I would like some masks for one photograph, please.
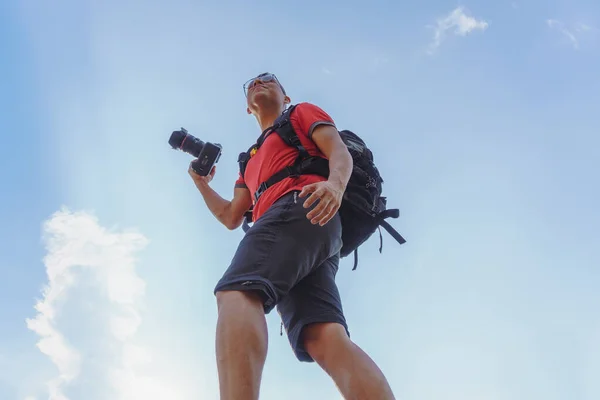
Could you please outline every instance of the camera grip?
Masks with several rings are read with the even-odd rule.
[[[196,159],[191,162],[191,167],[195,172],[197,174],[201,176],[207,176],[210,172],[212,168],[207,168],[207,166],[201,164],[201,160],[200,159]]]
[[[220,157],[221,153],[221,147],[219,144],[207,143],[203,147],[197,159],[192,162],[192,168],[197,174],[201,176],[205,176],[209,175],[212,170],[213,166],[217,163]]]

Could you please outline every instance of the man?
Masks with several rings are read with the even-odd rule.
[[[216,348],[221,400],[258,399],[262,372],[267,353],[268,339],[265,315],[276,306],[284,325],[292,348],[298,360],[308,362],[316,361],[332,378],[345,399],[376,400],[395,399],[383,374],[375,364],[350,338],[335,280],[341,246],[341,224],[338,212],[352,169],[352,159],[330,116],[316,106],[308,103],[297,104],[290,117],[291,123],[308,153],[328,158],[330,173],[328,178],[316,175],[289,177],[268,188],[254,205],[252,200],[259,185],[285,166],[294,162],[298,150],[285,144],[276,133],[270,133],[248,163],[244,175],[239,177],[235,185],[233,199],[228,201],[219,196],[209,185],[215,170],[205,177],[199,176],[190,168],[189,172],[213,215],[229,229],[236,229],[242,224],[245,213],[253,206],[253,226],[241,241],[229,267],[215,288],[218,311]],[[247,100],[247,113],[254,115],[263,133],[271,126],[291,102],[284,89],[273,73],[264,73],[244,84]]]

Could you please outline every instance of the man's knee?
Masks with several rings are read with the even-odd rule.
[[[344,326],[338,323],[327,322],[325,323],[316,323],[310,324],[303,328],[302,335],[302,340],[304,347],[311,357],[319,364],[324,364],[330,356],[335,357],[336,352],[343,351],[351,343]]]
[[[263,300],[259,293],[252,291],[228,290],[224,291],[217,291],[216,296],[217,308],[219,312],[227,310],[234,310],[241,311],[251,309],[263,309]]]

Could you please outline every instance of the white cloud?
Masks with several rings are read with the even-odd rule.
[[[575,49],[579,49],[579,43],[577,39],[573,33],[569,29],[565,28],[564,24],[557,20],[549,19],[548,18],[547,23],[550,28],[556,29],[562,33],[571,43]]]
[[[428,52],[431,54],[440,46],[446,35],[450,32],[458,36],[465,36],[476,30],[485,31],[490,24],[484,20],[478,20],[473,17],[466,15],[464,7],[457,7],[445,17],[438,19],[435,27],[434,28],[434,36],[433,41],[429,48]]]
[[[575,29],[578,32],[588,32],[596,29],[584,23],[578,23]]]
[[[580,47],[580,42],[582,35],[595,31],[595,28],[589,25],[582,23],[578,23],[571,27],[567,27],[567,25],[561,21],[554,19],[549,19],[545,21],[549,27],[558,31],[569,41],[575,50],[578,50]]]
[[[110,231],[99,225],[95,217],[85,212],[71,212],[64,208],[44,223],[44,232],[47,254],[44,260],[48,281],[41,300],[34,306],[38,312],[34,319],[27,319],[27,326],[40,336],[37,346],[58,368],[58,376],[47,383],[49,400],[67,400],[69,389],[95,394],[100,397],[126,400],[179,399],[175,392],[155,379],[138,375],[138,367],[147,366],[152,356],[148,349],[138,345],[134,340],[141,322],[142,303],[145,290],[145,282],[137,275],[135,254],[146,246],[148,241],[142,234],[132,231]]]

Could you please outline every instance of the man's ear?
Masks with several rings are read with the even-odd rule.
[[[247,114],[252,114],[251,109],[250,111],[249,107],[247,107]]]
[[[286,95],[284,98],[284,104],[287,105],[291,103],[291,101],[290,97]]]

